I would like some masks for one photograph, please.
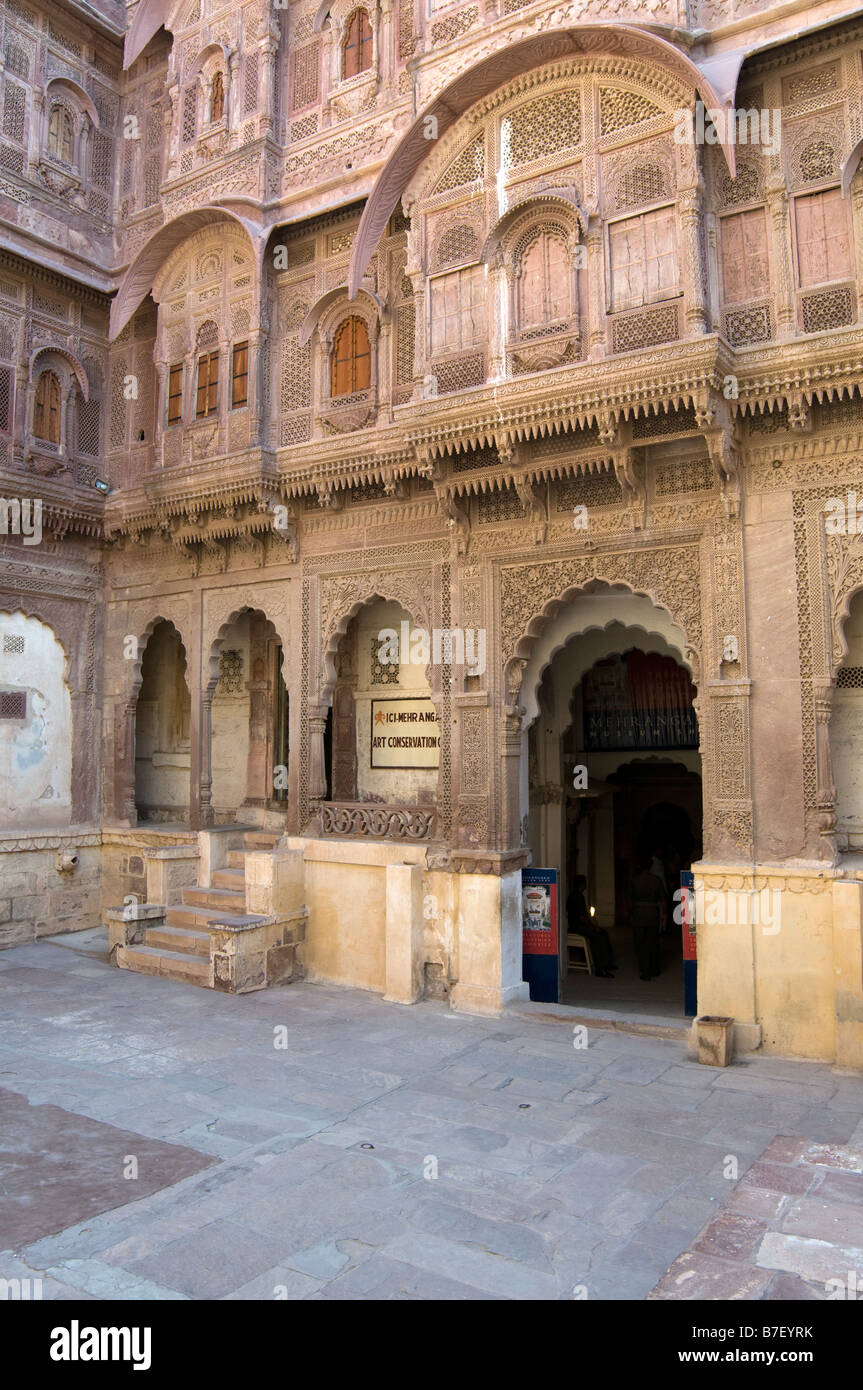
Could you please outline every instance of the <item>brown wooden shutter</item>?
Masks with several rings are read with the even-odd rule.
[[[219,353],[216,351],[209,354],[209,370],[206,414],[211,414],[216,412],[218,408],[218,386],[219,364]]]
[[[182,420],[183,370],[183,363],[171,365],[169,369],[169,380],[167,421],[168,425],[174,425]]]
[[[232,409],[246,406],[248,402],[248,341],[234,345],[233,354],[232,379]]]

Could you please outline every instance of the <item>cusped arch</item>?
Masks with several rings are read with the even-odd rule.
[[[210,697],[214,693],[220,677],[219,670],[220,656],[223,644],[230,629],[243,615],[262,617],[267,625],[267,636],[275,637],[286,647],[286,635],[279,632],[274,620],[270,618],[265,609],[251,602],[238,604],[220,623],[214,634],[206,638],[204,650],[208,652],[204,673],[203,689]]]
[[[333,617],[328,629],[323,633],[320,694],[322,704],[329,704],[337,677],[336,661],[339,645],[351,622],[365,607],[377,602],[393,602],[399,604],[409,615],[415,624],[422,626],[430,633],[431,629],[430,615],[425,603],[418,591],[406,594],[399,585],[375,582],[366,589],[358,590],[352,601],[341,608],[338,615]]]
[[[100,129],[100,124],[97,110],[92,99],[83,87],[69,77],[54,77],[46,85],[46,96],[49,105],[55,93],[66,93],[73,98],[74,102],[85,112],[96,129]]]
[[[576,200],[574,190],[561,188],[551,188],[520,197],[504,212],[491,229],[483,245],[479,260],[487,263],[499,245],[506,240],[517,224],[532,213],[545,211],[562,212],[569,222],[574,222],[583,237],[587,232],[587,221]]]
[[[229,50],[221,42],[213,41],[204,45],[188,67],[185,80],[189,83],[193,83],[213,57],[221,56],[226,69],[229,61]]]
[[[180,628],[175,620],[161,611],[149,621],[137,637],[137,654],[134,660],[128,663],[130,667],[130,677],[128,695],[130,702],[135,703],[141,688],[143,659],[149,642],[157,627],[164,624],[171,628],[177,638],[185,664],[185,679],[189,686],[188,647],[183,638]]]
[[[842,165],[841,174],[841,187],[843,196],[847,198],[850,194],[851,185],[863,158],[863,139],[861,139],[852,149]]]
[[[73,664],[70,657],[70,644],[57,632],[57,617],[50,607],[45,607],[38,594],[22,594],[20,600],[16,597],[14,604],[0,604],[0,624],[4,618],[19,615],[23,618],[37,621],[49,631],[63,654],[64,663],[63,670],[63,680],[70,691],[77,689],[72,682]],[[50,604],[50,600],[45,601]]]
[[[532,709],[530,718],[526,712],[524,728],[534,719],[538,711],[537,696],[543,673],[556,655],[577,632],[572,631],[571,613],[574,605],[584,610],[588,626],[584,630],[600,630],[626,619],[608,612],[605,622],[596,622],[589,614],[590,599],[598,598],[646,600],[650,607],[620,603],[620,612],[642,613],[645,622],[650,614],[661,614],[646,631],[655,630],[677,651],[697,687],[700,676],[700,657],[683,622],[660,597],[648,589],[622,579],[605,579],[598,577],[585,583],[569,585],[559,595],[549,598],[528,622],[516,640],[504,668],[508,705]],[[630,626],[644,626],[637,616]],[[561,623],[556,631],[555,622],[560,615]],[[563,636],[564,624],[569,636]]]
[[[722,102],[708,77],[693,61],[670,42],[649,31],[632,26],[613,24],[587,24],[575,29],[565,28],[537,34],[507,44],[453,79],[416,118],[385,163],[365,208],[353,242],[348,283],[350,297],[355,296],[363,274],[399,200],[436,143],[428,140],[429,118],[435,120],[438,140],[477,102],[527,71],[557,59],[602,55],[640,58],[658,64],[690,93],[693,100],[699,93],[708,108],[730,110],[730,101]],[[735,172],[735,148],[727,136],[729,122],[725,123],[726,138],[722,145],[732,178]]]
[[[330,316],[330,312],[343,300],[345,312],[360,310],[370,323],[379,324],[384,308],[383,302],[369,290],[362,288],[349,300],[344,286],[340,286],[325,293],[311,306],[300,327],[299,340],[300,346],[305,346],[311,338],[316,327]]]
[[[225,208],[210,205],[183,214],[162,226],[151,236],[138,253],[125,273],[110,310],[109,339],[115,339],[147,295],[160,267],[184,241],[197,231],[219,223],[235,223],[243,229],[248,237],[255,262],[258,268],[262,243],[262,229],[260,224]]]
[[[67,349],[61,346],[46,345],[36,349],[32,354],[29,361],[28,380],[31,385],[35,382],[38,374],[36,365],[40,358],[53,355],[64,360],[77,381],[82,395],[85,401],[89,401],[90,395],[89,382],[85,370],[77,357]]]

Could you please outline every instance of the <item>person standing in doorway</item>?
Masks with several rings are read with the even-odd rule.
[[[631,918],[635,939],[635,948],[639,966],[641,980],[646,981],[660,975],[660,933],[664,902],[666,894],[662,881],[657,874],[651,871],[651,855],[640,855],[636,861],[635,872],[630,886]]]

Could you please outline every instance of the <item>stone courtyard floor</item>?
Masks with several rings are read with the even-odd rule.
[[[622,1299],[827,1297],[821,1280],[857,1268],[863,1292],[862,1076],[817,1064],[751,1056],[722,1071],[696,1065],[680,1040],[589,1027],[586,1048],[573,1048],[573,1022],[565,1014],[484,1019],[453,1013],[442,1003],[394,1006],[369,993],[305,984],[235,998],[109,967],[104,933],[95,930],[4,951],[0,962],[0,1279],[41,1277],[45,1299]],[[758,1264],[767,1238],[776,1260]]]

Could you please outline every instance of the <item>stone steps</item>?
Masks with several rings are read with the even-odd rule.
[[[156,949],[147,945],[130,945],[117,948],[116,962],[118,966],[132,971],[199,985],[206,988],[210,987],[210,963],[208,958],[170,950]]]
[[[240,892],[219,888],[183,888],[183,906],[194,907],[213,908],[228,913],[243,914],[245,910],[245,890]]]
[[[209,933],[205,930],[197,930],[171,924],[147,929],[145,933],[145,944],[157,950],[198,956],[209,960],[210,944]]]
[[[234,870],[238,869],[244,871],[245,855],[245,850],[232,850],[227,853],[228,868]]]
[[[226,869],[215,870],[212,874],[212,887],[225,889],[245,894],[245,876],[243,867],[230,867]]]

